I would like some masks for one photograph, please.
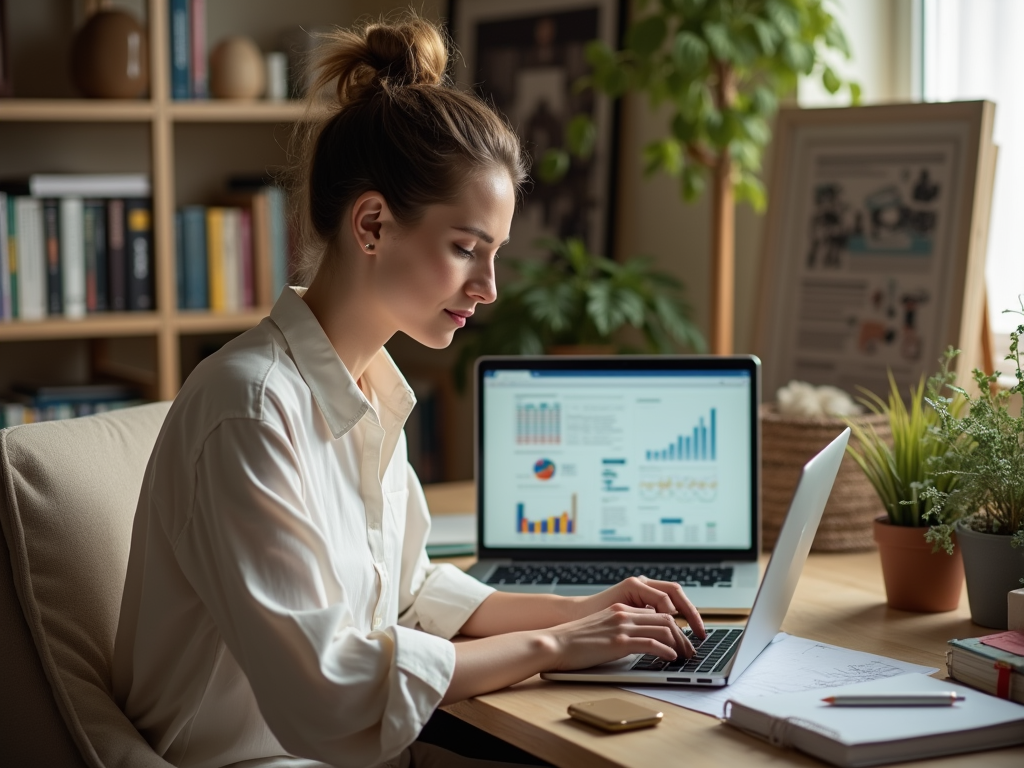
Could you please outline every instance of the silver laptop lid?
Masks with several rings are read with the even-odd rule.
[[[760,363],[754,356],[638,356],[570,357],[481,357],[476,366],[476,470],[478,497],[478,552],[481,559],[683,562],[755,560],[759,554],[760,442]]]
[[[850,436],[850,428],[846,429],[804,466],[788,512],[764,576],[728,676],[733,679],[742,673],[772,640],[779,631],[791,601],[833,485]]]

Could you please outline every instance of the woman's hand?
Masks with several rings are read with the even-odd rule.
[[[565,670],[586,668],[638,653],[655,655],[667,659],[674,659],[681,654],[687,658],[693,657],[695,650],[671,615],[651,608],[644,608],[618,603],[574,621],[551,628],[548,633],[554,643],[552,669]]]
[[[596,613],[612,605],[621,604],[635,608],[649,608],[660,614],[681,615],[701,640],[706,636],[702,620],[697,610],[686,596],[681,586],[675,582],[653,580],[643,576],[635,576],[626,579],[612,587],[590,596],[576,599],[576,615],[581,617]]]

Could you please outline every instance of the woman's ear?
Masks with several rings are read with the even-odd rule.
[[[352,234],[357,243],[358,249],[365,252],[373,252],[380,243],[381,237],[382,224],[390,218],[390,213],[383,197],[379,192],[371,191],[362,194],[353,204],[352,208],[351,221]]]

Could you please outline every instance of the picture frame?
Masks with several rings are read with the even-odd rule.
[[[763,362],[765,399],[774,401],[777,390],[793,379],[817,385],[833,385],[857,397],[865,389],[885,397],[890,370],[901,393],[937,371],[944,352],[949,345],[962,350],[957,362],[958,381],[965,384],[973,367],[991,370],[989,330],[985,315],[984,269],[996,152],[992,137],[995,105],[988,101],[813,109],[784,108],[777,114],[770,195],[762,251],[755,348]]]
[[[506,117],[532,156],[531,179],[512,225],[508,252],[519,257],[533,250],[540,239],[578,237],[594,252],[611,255],[614,241],[615,179],[617,165],[618,115],[610,98],[591,89],[576,89],[574,84],[591,70],[585,56],[586,43],[599,38],[615,48],[619,44],[626,5],[620,0],[449,0],[449,27],[462,59],[454,65],[453,77],[459,86],[473,89]],[[588,159],[573,158],[565,176],[559,182],[549,183],[537,179],[537,167],[546,149],[565,146],[564,128],[575,115],[590,114],[597,129],[593,154]]]

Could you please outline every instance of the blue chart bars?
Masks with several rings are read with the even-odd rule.
[[[703,416],[699,418],[690,435],[679,435],[675,441],[671,443],[665,448],[646,451],[646,461],[716,461],[716,409],[712,407],[708,425]]]

